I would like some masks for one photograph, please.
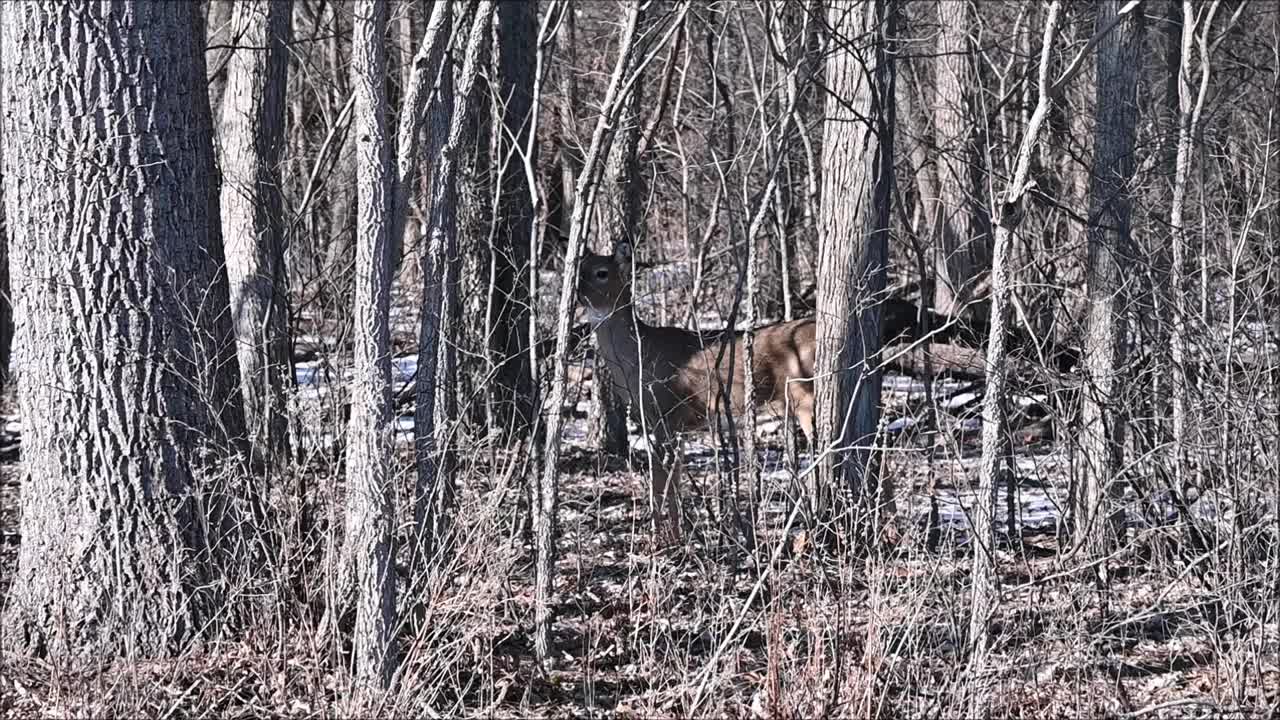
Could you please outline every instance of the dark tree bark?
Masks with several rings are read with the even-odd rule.
[[[231,309],[236,335],[248,434],[255,458],[271,463],[288,455],[287,387],[292,384],[286,273],[283,267],[285,242],[280,164],[284,141],[285,96],[292,9],[286,0],[246,0],[235,5],[232,26],[233,35],[239,39],[227,65],[227,91],[221,114],[222,226],[230,285]]]
[[[527,433],[535,414],[535,391],[528,353],[528,318],[532,299],[529,286],[530,238],[535,220],[533,204],[525,171],[525,161],[536,167],[537,157],[524,158],[533,119],[533,99],[537,25],[537,6],[534,0],[500,3],[497,8],[497,63],[500,82],[496,106],[503,131],[496,137],[495,149],[500,165],[500,199],[492,244],[493,282],[490,287],[489,314],[493,318],[488,347],[494,367],[494,379],[490,386],[489,426],[518,436]]]
[[[466,96],[459,95],[459,102],[473,107],[466,119],[470,126],[466,131],[469,140],[459,148],[457,166],[457,250],[444,270],[447,284],[453,289],[447,294],[449,305],[441,317],[444,342],[440,344],[440,397],[437,401],[437,434],[456,436],[463,428],[473,430],[485,425],[486,396],[492,383],[485,362],[469,362],[459,367],[457,357],[482,358],[487,357],[494,317],[486,311],[490,294],[492,267],[490,249],[495,216],[495,128],[501,133],[501,126],[495,124],[490,83],[494,70],[492,51],[495,31],[491,14],[486,29],[490,37],[477,49],[476,70],[479,75]],[[463,13],[456,21],[455,37],[467,37],[473,15]],[[467,59],[458,56],[454,68],[460,67]],[[468,408],[467,417],[460,417],[459,408]],[[454,428],[455,420],[464,421],[462,428]],[[461,89],[461,78],[454,78]]]
[[[11,244],[18,326],[15,363],[24,379],[18,398],[24,422],[22,543],[3,627],[4,647],[61,656],[155,656],[177,651],[211,612],[209,552],[227,518],[202,516],[201,496],[214,492],[207,469],[225,452],[240,409],[229,318],[221,249],[201,17],[196,3],[127,3],[76,5],[58,2],[7,4],[2,13],[4,192]]]
[[[446,334],[448,316],[457,308],[456,283],[450,281],[449,270],[458,268],[460,221],[459,216],[460,154],[474,142],[476,105],[474,89],[478,81],[482,58],[487,55],[494,5],[490,0],[482,0],[471,17],[464,52],[464,61],[456,79],[456,89],[451,80],[447,81],[428,127],[427,153],[431,164],[430,207],[426,237],[429,244],[422,270],[424,282],[416,384],[415,427],[415,458],[419,469],[415,494],[416,555],[422,560],[441,542],[453,490],[452,461],[444,432],[456,417],[456,408],[448,405],[452,396],[449,338]]]

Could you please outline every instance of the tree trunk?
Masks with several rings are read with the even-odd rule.
[[[207,53],[208,92],[212,111],[216,118],[220,113],[221,104],[228,86],[228,64],[235,46],[244,42],[234,31],[238,24],[233,22],[233,16],[236,0],[209,0],[207,7],[206,29],[207,45],[211,48]]]
[[[1194,478],[1188,455],[1193,428],[1192,390],[1194,383],[1189,357],[1192,353],[1190,331],[1191,308],[1188,298],[1192,290],[1188,275],[1189,265],[1189,233],[1185,223],[1186,200],[1195,143],[1210,79],[1210,69],[1206,39],[1200,40],[1200,51],[1198,88],[1193,87],[1191,71],[1193,50],[1197,44],[1198,15],[1190,0],[1183,0],[1181,62],[1178,74],[1179,126],[1175,162],[1175,174],[1171,200],[1170,221],[1172,246],[1169,284],[1173,298],[1172,307],[1173,322],[1170,341],[1173,370],[1172,395],[1173,461],[1179,492],[1186,492]],[[1200,34],[1205,37],[1211,28],[1213,14],[1218,5],[1215,1],[1206,9]]]
[[[980,156],[976,142],[978,120],[971,108],[977,87],[969,43],[973,14],[968,0],[942,0],[937,3],[939,26],[936,48],[934,127],[939,156],[937,190],[939,196],[935,215],[938,245],[935,249],[936,282],[934,289],[934,309],[941,313],[952,314],[960,313],[973,298],[975,275],[988,263],[990,254]]]
[[[493,242],[494,281],[490,289],[493,321],[488,347],[496,371],[490,392],[490,428],[499,428],[517,437],[528,433],[535,415],[535,390],[528,352],[528,318],[532,299],[529,286],[530,238],[535,220],[533,203],[525,170],[526,161],[536,168],[537,157],[523,158],[524,149],[529,145],[529,132],[533,122],[534,69],[537,38],[537,8],[535,0],[499,3],[497,10],[497,54],[500,82],[499,109],[503,131],[497,137],[496,150],[501,166],[500,200]]]
[[[430,212],[427,229],[428,248],[423,269],[424,284],[419,342],[415,416],[415,458],[418,468],[415,502],[416,562],[425,561],[441,537],[453,490],[453,478],[440,426],[442,419],[438,404],[453,387],[439,387],[446,382],[451,368],[441,367],[442,349],[449,339],[444,333],[444,322],[455,302],[456,285],[448,280],[449,269],[457,267],[459,224],[460,153],[474,142],[475,87],[491,33],[490,25],[495,5],[489,0],[482,1],[475,10],[468,33],[463,65],[457,77],[456,90],[448,83],[442,89],[438,110],[432,113],[427,146],[428,158],[432,159]],[[452,422],[454,417],[446,408],[444,422]]]
[[[861,512],[872,508],[876,498],[877,474],[870,461],[879,415],[881,376],[869,361],[879,353],[881,313],[878,295],[885,289],[888,257],[889,192],[892,175],[893,66],[884,44],[893,7],[891,0],[877,0],[860,3],[832,2],[827,13],[834,44],[826,64],[828,96],[822,150],[823,167],[815,377],[818,452],[830,450],[820,461],[818,485],[810,489],[810,499],[821,516],[833,498],[831,494],[842,490]],[[852,48],[863,44],[869,35],[875,39],[866,57],[859,57]]]
[[[223,182],[221,202],[223,236],[226,247],[232,315],[236,336],[248,433],[255,459],[274,463],[288,455],[288,426],[286,390],[292,380],[288,318],[287,279],[284,269],[284,219],[280,165],[284,138],[287,55],[291,34],[291,7],[285,0],[247,0],[235,5],[232,27],[239,44],[228,61],[226,98],[221,109],[221,137]]]
[[[13,339],[13,310],[9,269],[8,230],[3,202],[0,202],[0,393],[6,388],[11,377],[11,358]],[[0,136],[0,153],[3,152],[4,139]],[[0,174],[0,188],[3,188],[3,176]],[[0,167],[3,167],[2,155],[0,157]],[[0,48],[0,58],[3,58],[3,52]]]
[[[1008,369],[1007,329],[1011,303],[1011,260],[1016,233],[1024,216],[1032,158],[1042,128],[1053,105],[1054,86],[1050,85],[1051,58],[1062,8],[1058,0],[1053,1],[1047,11],[1038,72],[1038,97],[1036,106],[1029,119],[1015,160],[1014,173],[999,200],[992,259],[991,284],[991,305],[986,357],[987,384],[982,403],[981,456],[977,491],[971,516],[974,549],[971,573],[971,595],[969,680],[976,685],[969,688],[967,714],[977,717],[983,714],[988,690],[977,684],[985,669],[990,642],[988,624],[999,600],[994,551],[998,479],[1006,470],[1008,445],[1006,433],[1006,392]]]
[[[642,216],[644,193],[637,152],[642,129],[643,72],[641,71],[622,102],[615,135],[605,164],[603,188],[598,218],[600,234],[606,239],[603,251],[614,255],[622,244],[636,249],[643,238]],[[625,399],[615,392],[606,365],[598,361],[599,352],[594,371],[590,432],[596,446],[607,455],[623,456],[628,452],[627,407]],[[645,12],[642,6],[638,22],[643,25]],[[627,67],[627,75],[633,74],[635,68]]]
[[[555,353],[552,358],[552,375],[549,396],[543,405],[546,430],[542,472],[537,490],[538,501],[535,513],[535,560],[534,612],[535,620],[534,641],[535,653],[540,662],[546,662],[552,653],[551,638],[553,580],[555,569],[555,537],[557,517],[559,459],[561,451],[562,408],[566,393],[567,358],[578,271],[587,220],[592,211],[603,172],[603,148],[621,112],[623,84],[637,50],[637,27],[640,11],[640,0],[629,0],[626,4],[617,61],[610,80],[574,192],[570,235],[565,249],[563,275],[557,304]],[[682,19],[688,6],[684,4],[677,16]]]
[[[387,1],[361,0],[354,5],[351,80],[355,101],[352,129],[356,146],[357,220],[353,338],[353,373],[350,385],[350,415],[347,437],[346,533],[343,565],[350,570],[355,589],[354,666],[358,680],[368,688],[387,688],[396,665],[396,580],[393,552],[394,496],[391,480],[392,436],[390,425],[391,375],[389,339],[390,266],[388,247],[390,229],[389,198],[393,190],[385,91]]]
[[[1097,46],[1096,117],[1088,228],[1087,285],[1088,310],[1084,352],[1084,385],[1081,396],[1081,441],[1085,467],[1074,517],[1075,541],[1101,559],[1113,539],[1107,521],[1106,492],[1122,468],[1126,392],[1120,374],[1125,363],[1128,270],[1136,261],[1130,238],[1132,203],[1130,184],[1133,175],[1137,111],[1138,56],[1142,41],[1141,13],[1131,13],[1104,37]],[[1098,6],[1096,23],[1099,32],[1113,23],[1122,0],[1103,0]]]
[[[221,256],[201,17],[195,3],[32,3],[8,5],[3,10],[4,160],[5,202],[10,234],[23,239],[10,247],[18,323],[15,362],[24,378],[18,399],[24,421],[21,547],[4,623],[4,647],[61,656],[161,655],[177,651],[212,611],[207,558],[210,536],[201,497],[212,490],[205,469],[227,447],[222,416],[234,426],[239,391],[219,385],[236,369],[229,324],[210,320],[225,315],[226,281],[219,268]]]
[[[11,358],[13,338],[13,310],[9,269],[8,232],[4,203],[0,197],[0,393],[7,387],[11,376]],[[3,153],[5,137],[0,136],[0,188],[3,188]],[[4,58],[3,47],[0,47],[0,61]],[[3,85],[0,85],[0,98],[3,98]],[[1,81],[4,73],[0,73]],[[4,127],[0,120],[0,128]],[[0,8],[1,15],[4,8]]]

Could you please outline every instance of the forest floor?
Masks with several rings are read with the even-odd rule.
[[[158,717],[321,717],[357,714],[519,716],[962,717],[964,694],[978,683],[986,689],[991,716],[1048,717],[1171,717],[1270,714],[1280,701],[1280,669],[1274,595],[1259,587],[1243,587],[1222,570],[1184,552],[1176,524],[1135,528],[1108,562],[1106,587],[1100,591],[1095,571],[1061,546],[1056,532],[1067,487],[1065,451],[1050,439],[1032,437],[1017,447],[1020,482],[1014,498],[1017,537],[1005,536],[997,554],[1002,599],[989,625],[994,638],[989,663],[980,675],[965,668],[970,548],[965,532],[975,461],[971,445],[976,425],[963,418],[930,464],[919,438],[900,438],[884,467],[898,482],[897,534],[876,553],[844,555],[819,549],[793,524],[787,533],[789,472],[780,468],[779,425],[762,420],[764,497],[757,520],[760,547],[752,553],[709,516],[729,506],[693,498],[700,526],[681,546],[656,548],[651,541],[643,475],[586,447],[584,387],[566,433],[561,495],[561,550],[556,581],[555,662],[545,670],[534,663],[532,647],[532,553],[515,520],[518,490],[480,469],[482,453],[466,455],[464,475],[478,480],[462,492],[454,561],[411,595],[424,599],[405,632],[402,691],[381,705],[354,705],[338,649],[311,640],[319,619],[309,607],[288,608],[169,662],[104,661],[86,668],[4,656],[0,674],[0,718],[135,715]],[[7,588],[16,563],[19,480],[11,458],[0,467],[0,592]],[[687,496],[719,497],[714,446],[706,435],[686,444]],[[896,401],[911,395],[906,379],[889,382],[889,416]],[[930,496],[938,498],[939,532],[929,533]]]

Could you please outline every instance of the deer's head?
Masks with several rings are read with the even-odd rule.
[[[578,288],[579,298],[591,321],[598,324],[619,310],[629,308],[632,301],[630,285],[632,274],[630,249],[624,244],[616,255],[600,255],[588,253],[582,258],[579,269]]]

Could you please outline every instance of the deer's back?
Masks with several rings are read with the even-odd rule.
[[[724,333],[699,333],[671,327],[642,327],[640,331],[641,349],[644,365],[646,422],[651,422],[659,415],[673,431],[705,427],[712,415],[721,412],[725,391],[729,394],[735,415],[744,412],[745,376],[742,334],[736,334],[726,339]],[[753,375],[756,403],[782,406],[788,378],[811,378],[813,373],[814,320],[804,319],[762,327],[755,332],[753,347]],[[629,388],[635,406],[636,393]]]

